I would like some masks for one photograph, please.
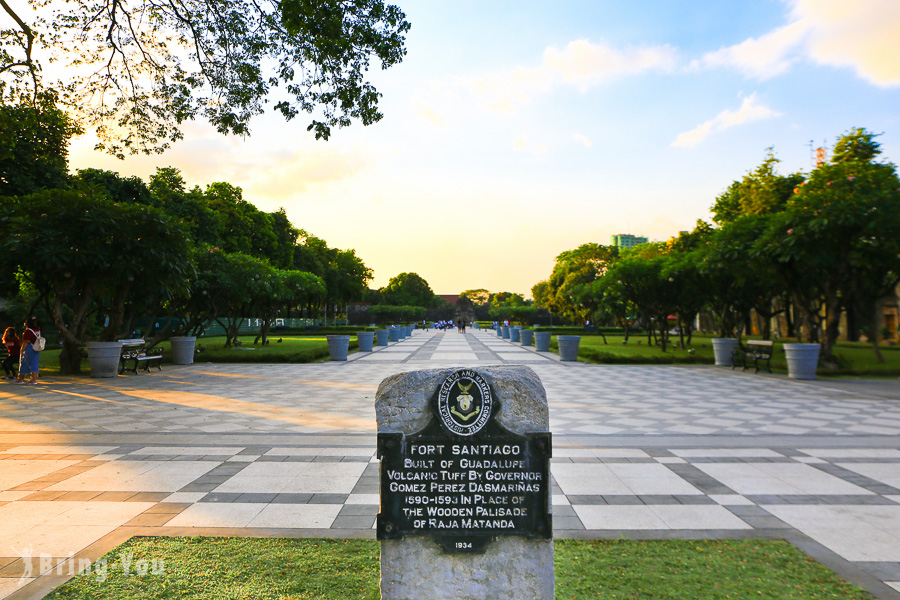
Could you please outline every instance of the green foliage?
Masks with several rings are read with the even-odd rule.
[[[472,289],[464,291],[459,297],[465,296],[475,305],[484,305],[489,303],[491,296],[490,292],[486,289],[481,288],[477,289]]]
[[[387,286],[381,290],[384,301],[389,304],[404,306],[419,306],[425,308],[433,306],[435,295],[426,280],[415,273],[401,273],[390,279]]]
[[[113,171],[91,168],[79,170],[75,178],[75,182],[90,186],[95,186],[101,189],[107,198],[117,203],[125,203],[149,205],[156,205],[155,200],[146,184],[137,176],[123,177]]]
[[[794,188],[804,180],[801,174],[783,176],[776,174],[776,167],[780,161],[774,155],[772,148],[769,148],[765,159],[755,170],[749,173],[740,181],[733,182],[725,192],[718,197],[712,209],[714,222],[721,225],[731,222],[743,215],[757,215],[770,214],[782,210],[790,197]]]
[[[427,311],[426,307],[405,305],[392,305],[382,304],[369,307],[368,313],[375,321],[383,324],[388,323],[395,323],[420,321],[425,318]]]
[[[0,196],[24,195],[47,189],[68,187],[67,165],[68,143],[70,137],[81,132],[59,108],[51,98],[43,97],[36,103],[23,100],[6,105],[0,96]]]
[[[146,0],[108,5],[82,0],[67,3],[37,2],[44,10],[29,20],[21,18],[6,2],[1,6],[13,22],[0,39],[0,96],[36,95],[47,89],[56,91],[79,124],[96,130],[101,142],[98,147],[114,154],[163,152],[171,142],[183,138],[182,123],[202,117],[224,134],[248,135],[250,119],[264,112],[270,96],[277,96],[273,109],[289,120],[303,112],[313,116],[308,128],[319,138],[328,139],[332,127],[344,127],[356,118],[366,125],[380,121],[379,94],[366,75],[374,60],[384,69],[400,62],[405,54],[405,36],[410,26],[401,10],[380,0],[226,0],[185,0],[174,4]],[[64,74],[62,80],[42,80],[41,55],[63,59],[57,71]]]
[[[838,138],[834,147],[832,155],[832,163],[861,162],[871,162],[881,153],[880,146],[874,139],[877,135],[873,134],[862,128],[854,128],[849,131]]]
[[[75,348],[84,343],[92,318],[105,314],[110,318],[109,325],[98,335],[101,340],[115,339],[122,321],[126,304],[133,296],[151,290],[158,298],[168,298],[184,291],[194,271],[188,256],[188,241],[184,230],[158,210],[138,205],[121,205],[73,191],[48,190],[27,196],[7,198],[0,207],[0,219],[13,233],[0,239],[0,269],[7,272],[22,271],[50,306],[54,321],[64,340],[64,371],[79,371],[80,356]],[[73,311],[70,315],[64,314],[64,305]]]
[[[603,246],[599,244],[585,244],[575,249],[564,252],[556,257],[556,263],[545,288],[540,288],[535,296],[536,301],[540,298],[540,305],[545,307],[572,320],[583,323],[591,318],[592,314],[599,308],[601,301],[597,288],[593,286],[594,281],[606,273],[619,257],[619,248]]]

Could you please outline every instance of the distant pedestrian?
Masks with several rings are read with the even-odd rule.
[[[5,374],[5,379],[15,379],[18,369],[21,351],[21,341],[17,335],[14,327],[8,327],[4,332],[1,342],[5,345],[8,355],[2,364]]]
[[[37,385],[39,360],[40,350],[36,350],[34,346],[35,343],[41,335],[39,325],[35,317],[30,317],[25,323],[25,330],[22,337],[22,350],[19,369],[19,374],[17,378],[13,383],[20,384],[26,384],[24,380],[25,375],[29,375],[30,379],[27,383],[27,385]]]

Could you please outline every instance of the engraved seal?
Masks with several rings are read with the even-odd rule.
[[[482,376],[473,370],[466,369],[456,371],[446,378],[439,388],[437,406],[441,422],[446,429],[458,435],[467,436],[473,435],[482,429],[490,418],[493,405],[493,400],[489,386]]]

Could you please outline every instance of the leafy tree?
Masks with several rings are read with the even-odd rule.
[[[101,141],[99,147],[120,156],[127,152],[159,152],[183,136],[181,126],[187,119],[204,118],[225,134],[248,135],[250,118],[263,113],[271,95],[275,109],[289,121],[303,111],[314,116],[308,128],[327,140],[333,126],[344,127],[356,118],[366,125],[379,121],[378,92],[365,76],[373,59],[385,69],[403,60],[405,36],[410,27],[401,9],[378,0],[184,0],[177,2],[136,1],[132,3],[77,0],[63,4],[40,2],[47,12],[28,22],[4,1],[0,5],[13,24],[0,32],[0,98],[56,90],[79,124],[96,129]],[[42,64],[54,59],[62,61],[65,80],[44,82]]]
[[[193,271],[188,255],[188,241],[183,229],[156,209],[137,205],[117,205],[107,200],[72,191],[47,190],[32,195],[7,198],[0,205],[0,220],[6,223],[12,233],[0,238],[0,270],[10,273],[20,270],[46,301],[64,343],[60,361],[62,373],[78,373],[82,356],[77,348],[93,336],[102,341],[115,339],[120,330],[127,301],[150,288],[163,297],[171,296],[185,287]],[[110,318],[107,326],[91,330],[104,314]]]
[[[835,144],[838,160],[818,166],[804,184],[798,187],[786,210],[774,219],[762,244],[761,252],[767,253],[780,269],[804,317],[804,336],[811,341],[822,341],[822,357],[831,361],[833,346],[838,337],[841,314],[853,292],[866,286],[861,277],[881,283],[892,280],[887,274],[900,272],[900,181],[893,165],[876,163],[872,159],[878,149],[872,135],[860,130],[853,130]],[[820,314],[824,307],[824,336],[820,335]]]
[[[189,230],[192,240],[201,245],[216,247],[219,241],[220,227],[219,217],[207,204],[205,196],[198,186],[189,191],[179,170],[173,167],[156,168],[156,173],[151,175],[148,187],[154,199],[154,204],[175,218]]]
[[[676,282],[670,280],[666,273],[666,258],[661,256],[651,257],[635,252],[626,255],[613,265],[608,274],[609,278],[617,282],[623,299],[632,304],[643,316],[648,325],[648,332],[655,328],[661,349],[665,353],[668,342],[668,316],[675,311]]]
[[[415,273],[401,273],[391,279],[382,291],[383,296],[387,303],[395,305],[420,306],[427,309],[432,306],[435,296],[427,281]]]
[[[57,107],[51,97],[41,96],[37,102],[22,101],[6,104],[0,99],[0,196],[10,196],[30,194],[40,190],[68,187],[67,165],[68,143],[70,137],[81,132],[65,113]],[[2,45],[0,45],[0,74],[2,74]]]
[[[96,186],[103,190],[106,196],[114,202],[150,205],[154,205],[155,201],[149,189],[138,176],[123,177],[113,171],[91,168],[79,170],[74,181]]]
[[[259,335],[254,339],[254,344],[260,341],[265,345],[269,331],[277,316],[280,309],[287,309],[292,305],[305,303],[310,298],[318,297],[324,294],[325,290],[324,282],[317,276],[306,272],[291,270],[273,269],[265,275],[269,278],[255,304],[255,313],[262,321]]]
[[[481,288],[477,289],[465,290],[459,297],[466,296],[475,305],[485,305],[489,303],[491,296],[490,292],[486,289]]]
[[[768,148],[765,160],[754,170],[749,173],[739,182],[733,182],[726,191],[718,197],[712,209],[714,215],[713,221],[720,225],[733,221],[743,215],[750,214],[769,214],[782,210],[790,197],[794,188],[803,181],[803,176],[799,174],[783,176],[777,174],[776,167],[780,161],[774,155],[773,148]]]
[[[527,302],[522,294],[504,291],[489,295],[489,304],[493,307],[515,307],[526,306]]]
[[[542,292],[542,303],[552,311],[582,323],[590,319],[600,305],[601,299],[596,293],[597,289],[592,288],[593,282],[603,275],[619,257],[618,248],[589,243],[572,250],[564,252],[556,257],[556,264],[547,282],[548,288],[546,295]]]

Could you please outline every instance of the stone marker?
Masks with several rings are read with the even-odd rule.
[[[383,600],[435,598],[551,600],[555,596],[549,468],[552,447],[545,390],[536,374],[525,366],[503,366],[472,369],[463,368],[409,372],[388,377],[380,384],[376,397],[378,456],[381,462],[381,503],[376,535],[381,542],[381,591]]]

